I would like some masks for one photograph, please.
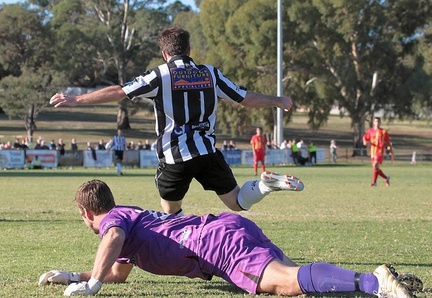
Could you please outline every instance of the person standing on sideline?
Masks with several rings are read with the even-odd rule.
[[[75,195],[75,203],[87,227],[101,238],[92,271],[74,272],[52,270],[42,274],[39,278],[39,286],[54,284],[68,285],[64,292],[64,296],[95,295],[101,290],[103,283],[124,283],[134,267],[155,274],[181,276],[211,280],[213,276],[217,276],[251,294],[265,293],[288,296],[294,296],[317,293],[335,293],[360,292],[384,298],[414,298],[412,291],[417,291],[422,283],[419,278],[411,274],[402,279],[391,265],[383,264],[379,266],[372,272],[361,273],[324,262],[309,263],[299,266],[268,238],[254,222],[237,214],[224,212],[217,215],[207,214],[203,216],[181,216],[143,209],[135,206],[116,205],[114,197],[107,184],[99,180],[92,180],[81,185]]]
[[[313,141],[308,144],[309,157],[309,161],[311,165],[317,163],[317,148]]]
[[[337,157],[338,159],[337,152],[337,145],[335,140],[331,140],[330,143],[330,154],[332,162],[335,163],[337,162]]]
[[[116,165],[117,174],[122,176],[123,175],[122,168],[123,154],[126,147],[126,140],[123,134],[122,130],[119,129],[117,132],[117,135],[114,136],[112,140],[113,140],[112,144],[111,149],[114,150],[114,157]]]
[[[127,97],[131,100],[140,97],[146,97],[153,101],[156,120],[156,131],[157,135],[156,152],[159,159],[159,163],[155,177],[155,182],[161,198],[161,205],[164,212],[182,214],[182,201],[189,188],[191,181],[195,178],[205,189],[214,191],[228,208],[234,211],[248,210],[272,191],[283,190],[302,190],[305,185],[297,178],[290,175],[279,175],[263,172],[260,181],[248,181],[240,188],[221,151],[215,148],[216,139],[215,130],[218,100],[222,99],[241,104],[246,107],[278,107],[284,110],[290,110],[293,104],[288,96],[274,96],[248,91],[243,87],[237,85],[223,75],[221,71],[211,65],[197,65],[190,56],[190,33],[178,25],[170,25],[159,34],[159,44],[165,63],[147,71],[124,85],[111,86],[89,93],[76,96],[58,93],[50,98],[50,103],[56,107],[86,104],[96,104],[119,101]]]
[[[265,157],[267,142],[266,138],[263,134],[262,128],[258,127],[257,129],[256,127],[256,134],[254,134],[251,138],[250,143],[252,147],[253,153],[253,167],[255,176],[257,175],[258,165],[259,162],[261,162],[261,166],[262,172],[265,172]]]
[[[380,165],[381,165],[384,159],[385,148],[388,146],[391,146],[391,142],[389,134],[387,130],[381,128],[381,120],[379,117],[375,117],[373,121],[373,127],[369,128],[366,132],[363,137],[363,143],[365,147],[369,142],[370,148],[371,161],[373,169],[373,178],[371,186],[377,186],[377,177],[380,176],[385,179],[385,183],[387,187],[390,186],[390,176],[385,175],[383,171],[380,169]]]
[[[72,153],[76,153],[78,150],[78,146],[76,142],[76,140],[77,139],[73,138],[71,140],[70,150],[71,148]]]

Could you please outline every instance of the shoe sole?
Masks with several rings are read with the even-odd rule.
[[[281,190],[301,191],[304,189],[304,185],[302,181],[298,178],[294,176],[290,175],[282,175],[272,172],[266,171],[261,175],[261,179],[263,182],[270,181],[276,181],[281,182],[281,181],[285,182],[288,187],[290,188],[286,189],[281,188],[277,190]],[[271,188],[274,190],[272,186],[268,186]]]
[[[414,292],[419,292],[423,290],[423,284],[422,280],[415,275],[413,274],[400,274],[399,276],[398,274],[397,280],[409,290],[409,291]]]

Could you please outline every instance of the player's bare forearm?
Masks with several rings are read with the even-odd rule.
[[[133,267],[133,265],[131,264],[122,264],[115,262],[117,263],[114,263],[110,270],[105,276],[102,281],[104,283],[121,283],[125,282]],[[89,281],[92,276],[92,271],[87,271],[89,272],[80,272],[81,276],[80,280],[83,281]]]
[[[111,272],[116,260],[119,256],[124,243],[125,237],[125,233],[121,228],[117,227],[112,227],[107,231],[103,237],[99,246],[97,254],[95,260],[92,272],[92,277],[100,281],[105,280],[105,277]]]
[[[291,109],[293,103],[290,97],[284,96],[272,96],[250,91],[248,91],[244,100],[240,103],[246,107],[260,108],[271,107],[277,107],[282,109],[287,110]]]
[[[84,94],[77,96],[69,95],[61,93],[57,93],[51,97],[50,102],[51,105],[54,105],[54,107],[67,106],[85,105],[90,104],[98,104],[119,101],[125,98],[126,95],[120,85],[115,85],[98,90],[90,93]]]

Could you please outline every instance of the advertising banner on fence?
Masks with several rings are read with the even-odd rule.
[[[84,159],[83,163],[84,163],[83,167],[92,167],[96,168],[103,167],[111,167],[113,162],[112,161],[112,156],[113,152],[112,151],[104,150],[85,150],[84,152],[83,150]]]
[[[140,150],[140,167],[155,167],[158,165],[159,161],[156,154],[156,151],[152,150]]]
[[[0,168],[10,169],[11,168],[24,168],[25,160],[25,152],[21,150],[0,150]]]
[[[226,161],[229,165],[241,165],[242,159],[242,155],[241,150],[224,150],[220,151],[222,152]]]
[[[39,161],[40,159],[41,165],[45,168],[56,168],[58,165],[58,160],[57,156],[58,152],[53,150],[26,150],[26,162],[30,164],[33,160],[35,156],[38,156]]]

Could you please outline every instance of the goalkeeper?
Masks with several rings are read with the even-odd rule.
[[[214,276],[218,276],[250,293],[267,293],[290,296],[314,293],[341,292],[361,292],[376,295],[380,297],[396,297],[403,298],[414,297],[407,285],[397,278],[397,274],[391,266],[385,264],[380,266],[372,273],[362,274],[327,263],[315,263],[298,266],[290,259],[262,233],[261,229],[251,221],[236,214],[222,213],[217,216],[209,214],[204,216],[181,216],[153,211],[131,206],[118,206],[109,187],[102,180],[91,180],[80,186],[75,196],[75,200],[85,223],[94,233],[99,234],[101,240],[92,270],[79,273],[53,270],[40,275],[39,286],[54,283],[69,285],[64,292],[65,296],[76,295],[94,295],[100,291],[103,283],[116,282],[125,282],[133,266],[155,274],[184,276],[209,280]]]

